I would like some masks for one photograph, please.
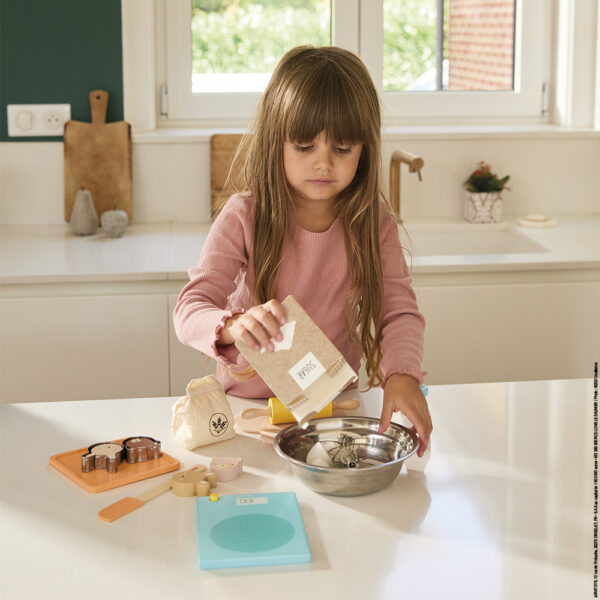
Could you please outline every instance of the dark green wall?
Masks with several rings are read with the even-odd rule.
[[[71,103],[71,119],[81,121],[91,121],[88,94],[92,89],[105,89],[109,94],[107,121],[123,121],[123,97],[121,0],[0,0],[0,141],[58,141],[63,137],[35,137],[8,138],[6,119],[6,104]]]

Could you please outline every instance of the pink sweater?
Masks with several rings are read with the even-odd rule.
[[[234,195],[228,201],[210,229],[197,265],[189,270],[190,281],[181,291],[174,313],[175,330],[181,342],[217,359],[217,377],[227,393],[241,397],[264,398],[274,395],[258,375],[244,383],[233,379],[226,368],[228,364],[235,370],[242,370],[248,363],[234,345],[216,346],[220,331],[228,318],[257,304],[254,289],[255,276],[253,265],[253,219],[254,201],[252,195]],[[320,233],[309,232],[294,223],[293,235],[285,241],[282,260],[278,272],[275,298],[281,301],[289,294],[295,298],[343,355],[357,373],[360,365],[361,347],[352,341],[347,333],[344,312],[345,300],[350,287],[343,227],[337,218],[327,231]],[[382,372],[385,380],[393,373],[410,374],[422,384],[425,374],[421,369],[425,320],[418,309],[408,270],[399,239],[397,226],[392,215],[383,210],[380,222],[380,238],[384,285],[382,348]]]

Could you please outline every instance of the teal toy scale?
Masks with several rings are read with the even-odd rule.
[[[224,495],[215,500],[210,497],[199,497],[196,501],[197,523],[199,554],[199,565],[201,569],[213,569],[305,563],[310,562],[311,556],[305,531],[296,496],[293,492],[237,495]]]

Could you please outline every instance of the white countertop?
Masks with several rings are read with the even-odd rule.
[[[29,225],[0,227],[0,284],[70,282],[187,279],[187,270],[197,262],[209,228],[209,224],[196,224],[192,225],[164,223],[160,224],[130,225],[121,238],[110,238],[104,235],[100,228],[94,236],[75,236],[67,225]]]
[[[429,462],[413,458],[392,485],[375,494],[351,498],[320,496],[302,485],[269,445],[250,435],[237,435],[234,439],[190,452],[175,446],[170,437],[170,410],[175,398],[161,398],[2,405],[0,445],[2,456],[0,541],[0,596],[9,600],[131,597],[136,598],[301,598],[398,598],[482,600],[591,598],[593,581],[593,474],[592,431],[593,379],[579,380],[432,386],[428,397],[434,425]],[[208,464],[212,456],[243,456],[245,473],[233,482],[218,484],[220,494],[289,491],[297,495],[312,555],[310,564],[226,570],[202,571],[197,566],[194,500],[166,493],[112,524],[98,520],[98,510],[126,496],[135,496],[170,476],[165,475],[98,494],[87,493],[48,465],[49,456],[98,442],[133,435],[149,435],[162,440],[163,449],[188,468],[197,462]],[[380,389],[361,394],[361,414],[379,417]],[[230,398],[234,414],[244,406],[261,403]]]
[[[187,269],[196,264],[209,228],[207,223],[179,224],[165,224],[130,225],[122,238],[110,239],[100,232],[93,236],[74,236],[67,225],[17,225],[0,227],[0,284],[84,282],[95,281],[187,280]],[[547,252],[527,252],[521,253],[415,256],[411,261],[413,273],[514,271],[531,270],[600,269],[600,215],[560,216],[558,226],[550,229],[534,229],[519,227],[512,220],[502,224],[484,225],[471,225],[461,221],[422,221],[404,224],[409,232],[425,227],[430,231],[473,231],[477,228],[489,231],[509,227],[547,249]]]
[[[475,231],[512,231],[519,237],[540,247],[541,252],[505,253],[491,254],[441,255],[415,256],[412,260],[412,269],[414,273],[502,271],[585,269],[600,269],[600,213],[588,215],[562,215],[557,218],[558,223],[555,227],[543,228],[524,227],[518,224],[517,219],[508,219],[504,222],[495,224],[472,224],[454,219],[444,221],[416,220],[405,225],[409,235],[413,232],[418,235],[419,231],[438,233],[453,232],[457,235]]]

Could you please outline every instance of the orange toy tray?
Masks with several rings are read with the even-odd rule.
[[[130,464],[123,461],[119,466],[117,472],[113,474],[109,473],[105,470],[96,470],[89,472],[81,472],[81,456],[89,449],[85,447],[51,456],[49,460],[50,465],[66,476],[88,492],[97,493],[179,469],[180,463],[169,455],[163,452],[160,458],[138,463]],[[121,443],[124,438],[113,441]]]

